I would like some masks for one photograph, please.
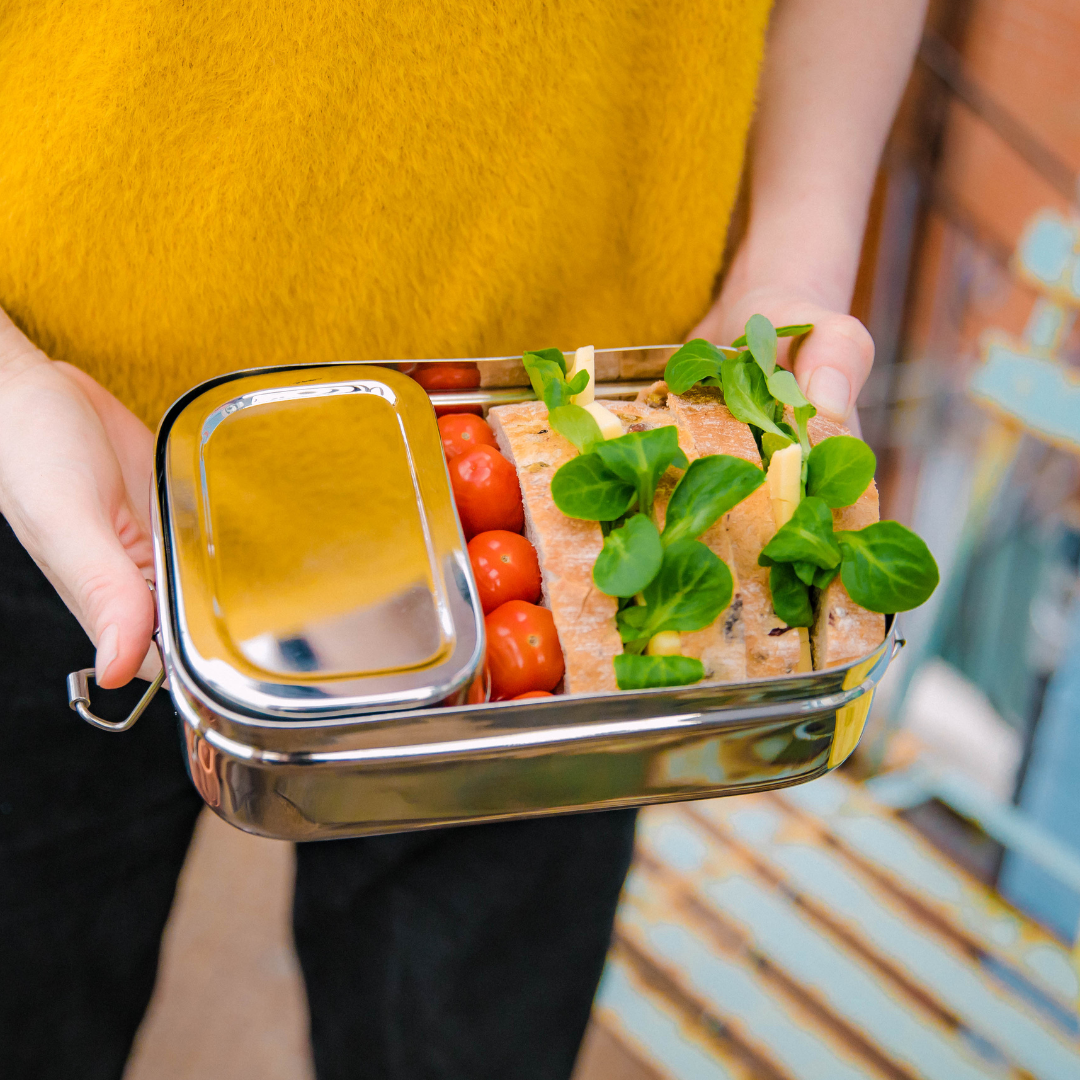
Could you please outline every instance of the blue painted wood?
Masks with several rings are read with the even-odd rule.
[[[757,831],[753,837],[761,853],[784,871],[789,881],[808,896],[812,896],[859,931],[878,953],[887,957],[945,1004],[956,1016],[1040,1080],[1076,1080],[1080,1075],[1080,1053],[1047,1020],[1031,1011],[1023,1001],[987,980],[981,967],[953,950],[941,938],[930,935],[884,904],[881,897],[864,885],[831,852],[803,844],[764,841]],[[741,836],[741,812],[726,815],[727,824]]]
[[[990,340],[985,351],[985,363],[973,373],[969,386],[974,395],[1048,440],[1073,449],[1080,449],[1080,383],[1065,366],[1044,357],[1028,353],[1003,340]]]
[[[931,1022],[918,1017],[874,976],[834,944],[821,936],[820,931],[781,897],[745,877],[725,873],[710,859],[693,878],[693,888],[705,901],[741,925],[759,950],[804,986],[817,991],[836,1013],[869,1035],[895,1060],[906,1062],[916,1074],[928,1080],[984,1080],[1009,1076],[1009,1071],[985,1063]],[[682,822],[669,821],[662,835],[652,827],[652,817],[642,827],[642,844],[664,862],[666,842],[680,829],[695,831],[688,818]]]
[[[865,1080],[864,1067],[840,1056],[816,1031],[805,1026],[785,1008],[749,969],[721,955],[706,939],[686,926],[664,919],[667,896],[655,886],[646,903],[635,900],[624,906],[620,916],[620,929],[639,941],[650,954],[676,967],[691,990],[715,1010],[720,1017],[737,1021],[750,1041],[755,1042],[767,1056],[781,1064],[794,1080]]]
[[[967,934],[1012,963],[1064,1009],[1073,1009],[1080,995],[1080,984],[1069,950],[1039,933],[1014,910],[997,901],[986,889],[933,853],[922,839],[885,814],[865,809],[851,785],[832,775],[782,793],[782,800],[817,818],[863,858],[892,877]]]
[[[597,996],[596,1006],[602,1019],[621,1039],[658,1072],[672,1080],[733,1080],[732,1073],[704,1047],[691,1039],[681,1025],[677,1014],[638,985],[625,963],[615,956],[608,961]]]

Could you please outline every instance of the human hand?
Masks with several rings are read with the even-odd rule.
[[[146,582],[154,577],[149,512],[154,437],[144,424],[87,374],[65,363],[49,361],[0,310],[0,512],[96,645],[96,683],[107,688],[125,685],[135,674],[151,679],[161,666],[150,650],[155,608]]]
[[[726,287],[715,305],[690,334],[689,338],[702,337],[718,344],[727,344],[743,334],[746,321],[755,313],[764,314],[774,325],[813,324],[814,330],[803,339],[779,339],[778,361],[793,371],[801,390],[823,415],[841,422],[858,421],[852,414],[858,394],[872,367],[874,356],[874,342],[863,324],[852,316],[832,309],[810,294],[782,287],[739,289],[732,296]]]

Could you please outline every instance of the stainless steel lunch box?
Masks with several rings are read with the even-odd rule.
[[[69,700],[84,719],[115,731],[129,728],[165,679],[177,711],[191,779],[209,806],[241,829],[280,839],[309,840],[749,792],[808,781],[845,761],[861,737],[875,687],[901,643],[891,617],[885,641],[868,657],[840,668],[760,681],[469,705],[461,703],[483,655],[483,620],[452,498],[431,403],[415,381],[385,365],[337,364],[241,371],[198,386],[170,407],[158,431],[153,504],[159,645],[164,669],[130,717],[114,724],[91,713],[87,670],[69,676]],[[673,347],[598,351],[598,397],[630,397],[643,385],[624,378],[660,370]],[[485,389],[430,395],[448,405],[501,403],[533,397],[526,387],[498,385],[521,377],[516,357],[477,361],[489,375]]]

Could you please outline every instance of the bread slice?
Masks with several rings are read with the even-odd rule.
[[[730,563],[736,582],[736,590],[732,605],[725,617],[725,625],[741,621],[745,652],[745,677],[750,679],[796,673],[800,658],[800,636],[774,614],[768,582],[769,569],[758,565],[758,555],[776,531],[767,487],[763,485],[724,517],[723,523],[733,557]],[[723,454],[740,457],[760,467],[761,459],[749,427],[734,418],[722,403],[719,389],[694,387],[682,395],[668,394],[667,407],[676,417],[681,430],[687,430],[698,455]],[[657,394],[655,387],[645,393]]]
[[[550,496],[551,479],[559,467],[578,453],[571,443],[548,427],[546,407],[540,401],[492,408],[487,416],[502,452],[517,468],[524,506],[526,536],[537,551],[543,578],[543,602],[552,612],[565,659],[564,691],[574,693],[617,689],[612,659],[623,650],[615,621],[618,601],[598,591],[592,580],[592,568],[604,542],[599,524],[570,518],[556,508]]]
[[[837,666],[865,657],[885,639],[885,615],[863,609],[850,598],[838,575],[820,595],[811,632],[811,643],[815,670]],[[872,480],[867,489],[853,505],[833,510],[834,529],[839,530],[857,530],[880,520],[879,499],[876,483]],[[812,445],[832,436],[851,434],[847,428],[823,418],[815,417],[808,422],[808,433]]]

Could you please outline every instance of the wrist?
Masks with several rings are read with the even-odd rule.
[[[724,290],[728,295],[763,290],[788,293],[834,311],[845,312],[849,310],[860,258],[864,221],[852,222],[850,212],[812,200],[802,201],[779,212],[759,212],[752,217],[725,281]]]

